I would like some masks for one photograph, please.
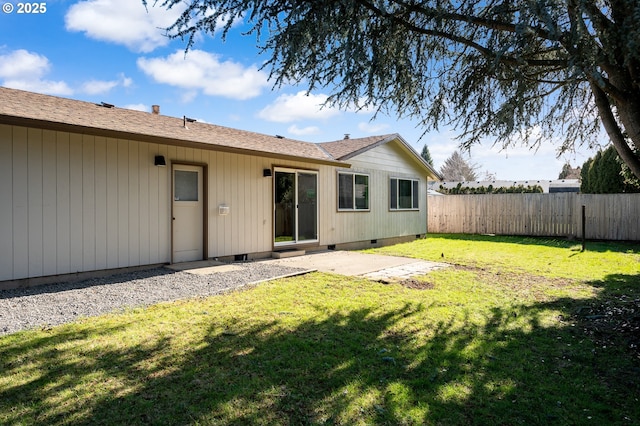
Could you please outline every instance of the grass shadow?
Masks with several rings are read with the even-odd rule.
[[[147,340],[138,339],[135,319],[114,329],[88,326],[80,331],[65,331],[48,338],[46,333],[18,335],[0,349],[0,368],[7,375],[21,375],[25,369],[38,369],[37,379],[12,386],[0,385],[0,412],[6,423],[89,424],[533,424],[628,424],[640,421],[638,360],[621,339],[617,345],[603,344],[589,326],[600,305],[614,312],[640,299],[640,275],[613,275],[591,284],[600,290],[592,299],[563,298],[472,312],[460,307],[437,316],[430,315],[439,307],[426,301],[346,310],[318,302],[310,302],[318,315],[313,318],[298,318],[296,312],[275,311],[255,322],[220,322],[213,312],[188,311],[183,321],[204,324],[203,333],[196,341],[183,341],[170,324],[157,325],[158,332]],[[102,338],[117,332],[122,336],[106,345],[98,345]],[[74,392],[89,382],[92,395],[75,396]]]

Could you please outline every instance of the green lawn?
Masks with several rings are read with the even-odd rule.
[[[638,308],[640,301],[640,251],[637,245],[591,243],[583,253],[574,243],[533,239],[448,235],[436,236],[374,251],[448,262],[456,265],[403,283],[387,284],[318,273],[266,283],[247,290],[209,298],[163,304],[82,321],[56,328],[18,333],[0,338],[0,424],[270,424],[391,424],[479,424],[627,425],[640,423],[640,365]]]

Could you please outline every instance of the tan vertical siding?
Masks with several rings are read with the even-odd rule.
[[[119,229],[118,225],[119,221],[118,188],[119,182],[118,166],[119,162],[118,150],[119,144],[117,139],[107,138],[106,143],[106,164],[108,164],[106,179],[108,183],[106,191],[106,228],[107,232],[106,241],[106,268],[117,268],[119,265]]]
[[[95,137],[84,135],[82,139],[82,202],[81,206],[82,218],[82,243],[81,248],[83,257],[82,268],[83,271],[96,269],[95,254],[96,241],[95,204],[95,169],[94,165],[95,159],[95,151],[94,147]]]
[[[29,261],[28,270],[30,276],[38,275],[42,275],[43,271],[43,179],[42,136],[42,130],[36,129],[28,129],[28,136],[27,186],[28,204],[27,210],[28,214],[28,253]]]
[[[164,155],[168,163],[193,162],[205,165],[207,169],[208,231],[208,255],[214,257],[270,251],[273,246],[273,178],[263,177],[262,170],[275,166],[318,171],[318,206],[319,244],[324,245],[422,233],[426,223],[422,212],[388,212],[388,180],[390,175],[420,178],[420,192],[427,190],[420,169],[408,166],[401,150],[387,147],[353,160],[354,168],[371,176],[371,213],[337,213],[337,177],[335,167],[288,160],[282,160],[119,139],[0,125],[0,198],[11,202],[0,204],[0,280],[7,280],[167,262],[171,260],[171,167],[153,166],[154,155]],[[229,215],[221,216],[217,209],[223,203],[231,208]],[[419,205],[424,208],[422,196]]]
[[[156,258],[151,258],[155,262],[169,262],[171,258],[171,176],[170,167],[156,168],[158,172],[158,202],[159,206],[158,213],[158,254]],[[168,147],[162,144],[159,148],[159,155],[163,155],[168,159]]]
[[[13,149],[12,126],[0,125],[0,195],[3,199],[0,203],[0,280],[7,280],[13,277],[13,209],[12,195],[13,189]]]
[[[330,186],[333,190],[333,199],[329,201],[332,205],[336,231],[333,237],[333,243],[339,243],[415,235],[426,233],[426,182],[423,169],[419,167],[414,160],[395,143],[388,143],[369,150],[349,160],[352,164],[351,170],[344,170],[364,173],[369,175],[370,197],[371,212],[338,212],[336,199],[337,185],[337,171],[333,172]],[[389,186],[391,177],[398,177],[419,179],[419,211],[390,211],[389,206]]]
[[[138,143],[138,172],[139,176],[138,187],[139,223],[138,221],[139,231],[139,255],[138,264],[150,264],[150,217],[149,194],[150,189],[149,178],[149,172],[151,167],[153,167],[153,157],[149,155],[149,148],[147,143]],[[154,216],[157,216],[157,211],[154,211]]]
[[[43,163],[42,167],[43,175],[43,232],[42,236],[43,242],[42,246],[43,256],[43,275],[53,275],[57,273],[57,266],[56,251],[48,249],[51,247],[56,247],[57,241],[57,177],[56,132],[48,130],[43,132]]]
[[[139,181],[140,177],[139,170],[139,152],[138,154],[139,143],[129,141],[129,147],[128,160],[129,169],[128,173],[129,177],[128,182],[128,207],[129,236],[128,240],[129,254],[128,265],[136,265],[140,264],[140,205]]]
[[[153,156],[157,153],[167,155],[167,148],[152,144],[14,126],[2,125],[0,130],[0,197],[11,201],[0,204],[0,280],[7,280],[165,262],[170,258],[170,209],[169,198],[170,184],[166,168],[153,167]],[[192,158],[202,158],[202,153],[191,152]]]
[[[118,256],[118,267],[124,267],[129,265],[129,210],[128,206],[129,202],[128,189],[129,191],[128,143],[126,140],[118,139],[118,152],[117,171],[118,175],[117,192],[117,224],[118,246],[117,252]]]
[[[107,190],[108,186],[107,177],[107,142],[105,137],[96,137],[94,143],[94,174],[94,187],[95,223],[94,227],[95,231],[95,268],[99,270],[107,268],[107,240],[108,236],[107,229]]]
[[[66,273],[71,271],[71,247],[70,182],[70,134],[62,132],[56,132],[56,149],[57,153],[56,160],[56,217],[56,243],[54,247],[56,259],[56,274]],[[46,250],[52,250],[48,246]]]
[[[148,201],[148,259],[150,264],[152,259],[157,259],[159,256],[159,243],[160,239],[159,226],[159,213],[161,208],[159,201],[159,188],[160,170],[163,167],[152,167],[149,169],[148,182]],[[148,149],[148,156],[150,163],[155,157],[155,155],[159,155],[159,149],[157,144],[149,144]],[[163,190],[167,190],[163,186]]]
[[[28,276],[28,257],[29,253],[28,242],[28,188],[27,184],[28,180],[28,155],[27,134],[27,129],[23,128],[14,128],[13,135],[14,139],[13,146],[14,161],[13,166],[12,190],[13,214],[13,274],[20,276]],[[15,141],[20,139],[20,143]]]
[[[231,191],[229,195],[232,208],[232,219],[231,228],[232,232],[231,241],[231,249],[232,253],[242,253],[242,248],[245,246],[246,242],[241,239],[243,234],[242,229],[245,222],[243,221],[244,213],[241,201],[243,199],[242,192],[244,189],[241,184],[245,177],[240,173],[238,156],[234,155],[230,155],[230,177]]]
[[[83,235],[84,228],[83,223],[83,183],[82,179],[83,161],[82,135],[72,134],[70,136],[70,242],[70,252],[71,272],[83,271],[83,262],[84,258],[82,245],[84,240]]]
[[[209,197],[208,201],[209,219],[208,227],[209,227],[208,251],[209,255],[215,257],[221,251],[222,243],[220,236],[223,232],[223,226],[221,218],[217,215],[218,209],[218,204],[221,202],[218,196],[221,190],[222,184],[222,176],[223,172],[218,165],[218,157],[222,155],[220,152],[209,152],[209,161],[210,167],[208,171],[209,181]]]
[[[258,163],[257,157],[248,157],[248,163],[247,167],[250,178],[245,187],[245,205],[248,212],[246,225],[247,229],[247,237],[250,241],[250,252],[255,252],[260,246],[261,236],[258,230],[258,224],[261,223],[261,204],[263,203],[262,196],[258,190],[258,179],[267,179],[262,177],[262,169]]]

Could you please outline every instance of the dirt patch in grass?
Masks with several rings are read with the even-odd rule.
[[[513,292],[523,292],[529,294],[533,294],[537,301],[548,299],[550,297],[544,293],[554,288],[559,289],[575,285],[576,280],[557,278],[551,278],[524,273],[506,272],[497,272],[482,268],[458,265],[454,265],[453,268],[460,271],[472,272],[477,277],[479,281],[485,282],[500,288],[509,290]],[[418,290],[426,290],[435,288],[434,281],[427,275],[420,277],[415,277],[392,281],[380,281],[386,284],[395,282],[407,288]]]
[[[513,290],[526,290],[542,286],[546,288],[562,288],[573,285],[577,282],[573,279],[559,278],[551,278],[528,273],[520,272],[519,273],[507,271],[493,271],[488,269],[468,266],[456,265],[455,269],[474,272],[480,279],[500,285],[505,286]]]
[[[432,289],[436,286],[433,283],[425,280],[421,280],[413,278],[410,278],[399,281],[399,284],[405,287],[416,290],[427,290]]]
[[[623,294],[609,295],[603,294],[601,298],[572,307],[569,317],[562,319],[571,322],[601,347],[618,348],[632,353],[634,357],[640,360],[640,298],[638,294]],[[584,284],[572,279],[552,278],[523,273],[501,272],[494,272],[478,268],[462,266],[455,266],[462,270],[473,271],[481,280],[488,280],[496,285],[502,286],[519,293],[528,293],[534,297],[536,301],[552,300],[550,292]]]
[[[596,343],[600,348],[615,348],[631,353],[634,358],[640,361],[640,293],[640,289],[634,294],[604,295],[600,298],[583,302],[576,300],[566,307],[568,312],[566,316],[559,318],[565,322],[570,323]],[[573,279],[545,277],[526,273],[504,272],[469,266],[455,265],[455,269],[462,271],[472,272],[478,280],[511,292],[515,295],[524,295],[538,302],[552,301],[559,297],[553,293],[560,290],[585,284]],[[425,290],[432,289],[436,286],[426,275],[425,277],[405,279],[397,282],[405,287],[416,290]]]

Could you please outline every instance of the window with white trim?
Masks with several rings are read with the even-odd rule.
[[[419,210],[419,179],[390,178],[390,210]]]
[[[365,174],[338,172],[338,210],[344,211],[355,210],[369,210],[369,176]]]

